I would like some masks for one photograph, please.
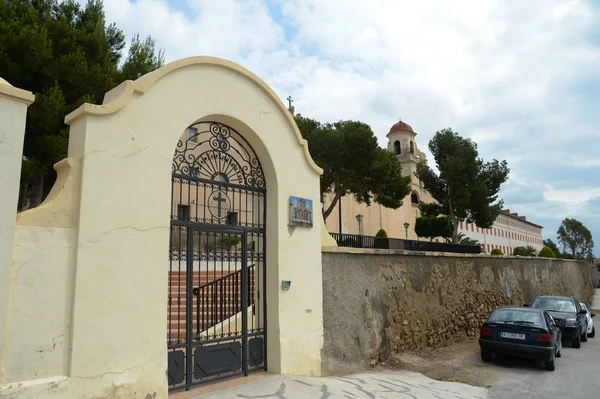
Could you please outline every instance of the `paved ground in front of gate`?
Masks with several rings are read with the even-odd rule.
[[[192,391],[170,396],[175,399],[185,398],[194,399],[226,399],[230,398],[259,399],[299,399],[376,398],[386,399],[405,398],[432,399],[485,399],[489,398],[487,389],[454,382],[446,382],[433,380],[419,373],[407,371],[380,373],[368,373],[343,377],[313,378],[275,375],[268,374],[263,378],[234,387],[222,389],[217,392],[197,394]]]

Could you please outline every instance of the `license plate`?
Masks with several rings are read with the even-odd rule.
[[[525,334],[512,333],[506,332],[501,332],[500,335],[503,338],[515,339],[524,340],[525,338]]]

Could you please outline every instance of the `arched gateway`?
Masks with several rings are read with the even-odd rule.
[[[169,259],[168,328],[167,332],[169,385],[171,389],[185,388],[204,382],[266,368],[265,347],[265,318],[266,312],[264,287],[266,282],[265,263],[266,186],[265,177],[260,161],[249,143],[234,129],[221,123],[208,121],[195,124],[188,128],[178,142],[172,165],[171,227]]]
[[[267,367],[268,372],[312,376],[321,375],[321,350],[323,345],[321,244],[323,224],[319,209],[319,180],[322,170],[314,163],[291,115],[274,91],[252,73],[229,61],[210,57],[192,57],[172,62],[134,81],[124,82],[106,94],[102,105],[85,104],[65,118],[70,127],[68,158],[56,165],[58,180],[43,205],[18,215],[12,268],[20,273],[10,284],[10,314],[0,314],[6,324],[0,383],[13,385],[8,396],[58,398],[166,398],[170,388],[186,388],[196,383]]]

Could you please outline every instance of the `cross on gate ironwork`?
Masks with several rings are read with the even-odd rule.
[[[221,210],[222,202],[225,202],[226,200],[227,199],[222,197],[222,193],[219,191],[218,195],[214,197],[213,196],[213,200],[217,201],[217,208],[218,218],[221,218]]]

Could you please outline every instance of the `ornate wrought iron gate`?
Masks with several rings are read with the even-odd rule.
[[[171,390],[181,389],[205,382],[266,368],[265,248],[266,194],[265,179],[259,160],[250,145],[238,132],[220,123],[204,122],[189,127],[178,143],[173,161],[172,178],[171,229],[169,264],[168,328],[167,336],[168,354],[168,382]]]

